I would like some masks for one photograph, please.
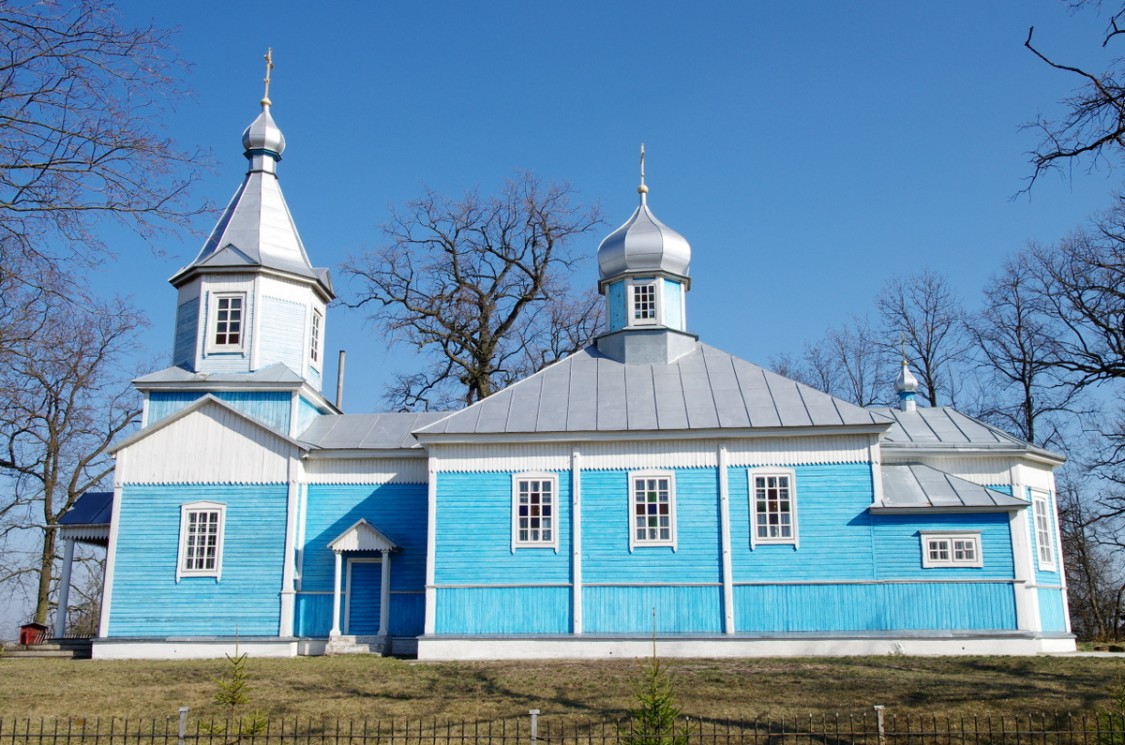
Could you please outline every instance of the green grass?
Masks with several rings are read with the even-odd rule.
[[[872,658],[819,659],[666,660],[675,678],[677,701],[687,716],[714,718],[773,717],[828,713],[869,713],[873,704],[886,705],[888,715],[959,716],[1075,712],[1109,709],[1125,682],[1125,659],[1072,657]],[[250,707],[276,717],[394,720],[425,718],[483,720],[523,716],[533,707],[552,717],[617,718],[634,706],[633,687],[641,668],[637,660],[432,663],[370,657],[346,657],[248,660]],[[214,679],[230,669],[228,661],[88,661],[0,659],[0,717],[175,717],[180,706],[188,706],[198,717],[222,713],[211,701],[217,689]]]

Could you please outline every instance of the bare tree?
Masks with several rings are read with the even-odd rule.
[[[1111,68],[1101,71],[1092,71],[1058,62],[1033,44],[1034,26],[1028,32],[1025,45],[1034,55],[1051,67],[1074,77],[1078,86],[1072,95],[1062,101],[1066,113],[1057,121],[1040,116],[1028,126],[1040,131],[1043,139],[1030,158],[1034,169],[1029,181],[1028,188],[1046,171],[1057,168],[1064,163],[1088,156],[1095,163],[1102,157],[1119,158],[1125,145],[1125,66],[1118,57]],[[1111,15],[1101,43],[1106,48],[1125,32],[1125,8],[1119,8]],[[1072,2],[1074,9],[1101,3]]]
[[[34,621],[47,623],[56,556],[58,521],[84,492],[102,485],[114,468],[107,451],[112,442],[139,420],[140,409],[136,394],[121,374],[121,362],[135,350],[136,334],[143,322],[139,314],[120,303],[56,307],[33,337],[13,346],[0,373],[0,471],[3,475],[4,494],[0,502],[0,545],[4,558],[0,579],[11,592],[21,586],[35,602]]]
[[[573,262],[569,241],[590,231],[600,220],[597,208],[572,205],[572,190],[566,185],[545,185],[527,173],[508,181],[498,196],[484,197],[473,191],[460,200],[447,199],[429,191],[395,215],[385,230],[389,242],[384,248],[350,259],[343,269],[361,284],[355,307],[372,306],[371,320],[388,328],[392,341],[409,344],[428,356],[431,364],[423,371],[402,375],[386,395],[389,403],[398,408],[441,408],[457,402],[470,405],[529,372],[588,344],[601,325],[602,304],[596,295],[574,295],[568,286]]]
[[[124,28],[117,23],[111,5],[91,0],[51,3],[9,0],[0,4],[0,240],[0,275],[17,263],[33,263],[38,271],[53,271],[60,256],[94,263],[104,248],[94,229],[100,217],[114,217],[146,236],[159,227],[183,224],[200,209],[187,205],[187,189],[199,172],[200,154],[183,152],[159,132],[159,116],[179,92],[174,79],[180,65],[168,44],[169,32],[155,28]],[[8,275],[16,281],[36,282],[35,271]]]
[[[959,388],[959,367],[965,360],[971,345],[965,329],[962,304],[944,277],[930,270],[925,270],[917,274],[904,277],[894,277],[886,283],[875,302],[882,321],[883,343],[887,349],[895,351],[902,345],[918,376],[922,395],[932,407],[944,402],[952,403]]]
[[[854,316],[847,324],[829,330],[824,338],[814,343],[806,343],[802,356],[798,360],[785,355],[771,359],[771,366],[781,374],[832,395],[862,406],[869,406],[885,403],[893,396],[892,380],[898,369],[866,319]]]
[[[978,406],[978,416],[1018,435],[1028,442],[1045,447],[1061,447],[1060,417],[1079,416],[1078,391],[1064,376],[1060,376],[1053,354],[1059,330],[1057,321],[1037,291],[1042,281],[1035,264],[1024,254],[1006,262],[1000,273],[991,277],[984,291],[985,307],[968,321],[969,333],[974,341],[984,377],[980,390],[985,391]]]

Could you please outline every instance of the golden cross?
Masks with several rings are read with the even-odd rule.
[[[265,87],[265,91],[261,104],[267,106],[271,104],[269,97],[269,88],[271,81],[271,71],[274,67],[272,60],[272,48],[268,48],[266,55],[263,56],[266,63],[266,76],[264,80]]]

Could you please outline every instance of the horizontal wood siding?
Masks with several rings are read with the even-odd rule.
[[[425,581],[427,492],[425,485],[391,484],[378,485],[328,484],[313,483],[308,486],[304,541],[300,558],[301,590],[331,592],[334,586],[334,555],[327,545],[361,519],[365,519],[397,545],[401,550],[391,555],[391,590],[423,590]]]
[[[1051,588],[1038,588],[1037,592],[1043,628],[1044,632],[1067,632],[1067,621],[1064,601],[1063,590]]]
[[[199,298],[195,297],[180,304],[177,309],[173,356],[172,365],[177,366],[184,366],[190,369],[194,369],[196,358],[196,346],[199,324]]]
[[[731,467],[728,472],[730,495],[732,561],[734,582],[777,580],[790,581],[871,579],[875,576],[869,508],[873,497],[871,466],[866,463],[843,464],[798,466],[793,468],[799,547],[789,544],[758,544],[753,550],[750,545],[752,527],[750,505],[748,467]]]
[[[655,610],[655,629],[657,633],[722,633],[722,591],[720,586],[653,586],[585,586],[582,593],[584,632],[589,633],[612,633],[649,634],[653,632]]]
[[[564,634],[570,632],[571,600],[570,589],[563,587],[477,587],[473,588],[439,588],[437,594],[435,634]]]
[[[512,509],[512,473],[437,473],[438,509],[436,528],[435,582],[439,585],[472,584],[554,584],[570,582],[570,502],[571,496],[569,472],[558,473],[558,493],[556,501],[556,526],[559,531],[557,552],[551,548],[517,548],[513,554],[511,529]]]
[[[869,584],[780,585],[743,585],[735,587],[735,604],[738,632],[807,632],[923,630],[1007,630],[1016,628],[1014,589],[1009,583],[875,583]]]
[[[221,635],[276,636],[279,629],[281,584],[286,523],[287,489],[284,484],[256,485],[125,485],[122,492],[109,632],[111,636]],[[226,504],[221,579],[189,577],[176,581],[181,504],[203,500]]]
[[[1055,570],[1044,570],[1039,559],[1039,540],[1035,522],[1035,514],[1033,505],[1026,510],[1026,519],[1028,523],[1031,541],[1031,549],[1035,570],[1035,580],[1037,584],[1054,585],[1061,585],[1061,577],[1057,569],[1060,565],[1059,554],[1058,535],[1055,529],[1056,518],[1054,493],[1047,492],[1049,514],[1052,518],[1050,527]],[[1024,489],[1024,497],[1031,503],[1032,497],[1031,489]]]
[[[214,397],[282,434],[288,435],[288,426],[291,396],[286,392],[259,392],[220,391],[211,393]],[[202,392],[170,391],[152,391],[149,396],[149,425],[185,407],[206,394]]]
[[[305,357],[307,353],[304,329],[306,325],[307,307],[301,303],[270,296],[264,296],[259,304],[260,314],[258,321],[259,331],[256,367],[261,368],[277,362],[283,363],[292,370],[299,373],[303,371]]]
[[[984,514],[941,514],[925,516],[901,515],[877,515],[872,517],[877,554],[878,578],[883,579],[910,579],[929,580],[952,579],[1012,579],[1015,575],[1009,518],[1008,513]],[[921,531],[980,532],[983,567],[944,567],[922,568]]]
[[[679,583],[717,583],[721,581],[718,475],[715,469],[700,468],[696,469],[675,469],[675,516],[677,543],[675,550],[668,546],[638,547],[630,553],[629,542],[631,526],[629,472],[624,470],[604,471],[584,471],[582,475],[583,504],[582,529],[583,580],[587,583],[637,583],[656,584]]]
[[[347,615],[348,621],[346,633],[356,635],[375,635],[379,629],[381,567],[380,563],[370,562],[350,561],[350,579],[347,602]]]

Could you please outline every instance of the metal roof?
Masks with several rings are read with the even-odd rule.
[[[421,448],[411,432],[447,416],[446,412],[421,412],[342,415],[324,415],[317,417],[298,439],[308,447],[322,449],[365,449],[376,450]]]
[[[934,447],[956,449],[960,448],[1015,449],[1024,450],[1063,462],[1063,456],[1030,444],[993,426],[968,416],[950,407],[920,407],[913,411],[904,411],[894,408],[883,408],[871,409],[894,419],[894,423],[883,437],[884,446],[895,448],[921,449]]]
[[[250,373],[196,373],[177,366],[170,367],[135,379],[134,384],[143,389],[146,384],[176,383],[175,384],[198,382],[212,384],[232,383],[247,384],[266,384],[271,383],[300,385],[306,381],[282,362],[277,362]]]
[[[419,435],[674,431],[867,425],[885,425],[891,422],[887,417],[815,390],[704,344],[698,344],[694,351],[670,363],[625,364],[604,356],[593,345],[479,402],[417,431]]]
[[[70,509],[59,520],[59,526],[109,526],[111,517],[113,498],[113,491],[107,492],[87,492],[81,495]]]
[[[872,507],[872,511],[887,511],[942,508],[953,509],[1009,510],[1026,507],[1028,503],[1017,498],[921,464],[885,464],[881,467],[883,495],[880,503]]]

